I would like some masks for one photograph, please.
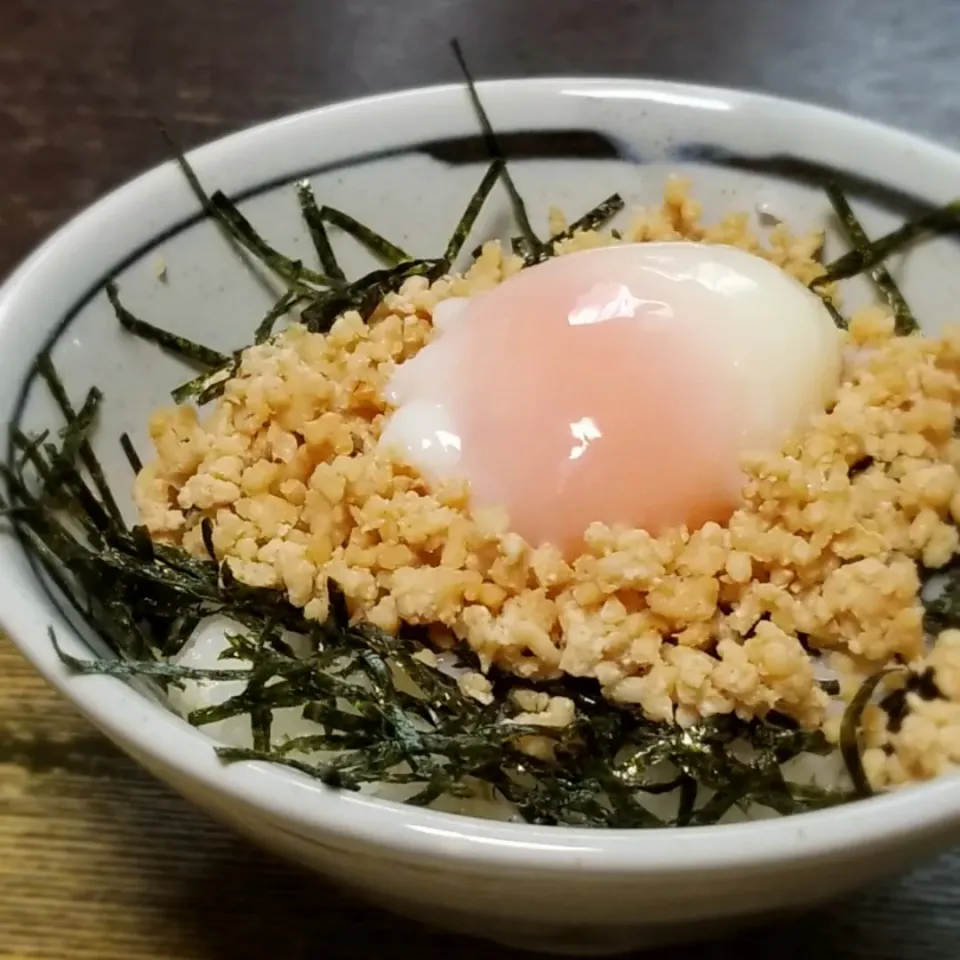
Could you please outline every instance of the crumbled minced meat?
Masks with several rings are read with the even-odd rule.
[[[149,426],[158,457],[137,478],[136,497],[142,521],[154,537],[205,556],[201,520],[211,519],[213,549],[246,584],[283,589],[309,619],[326,617],[328,577],[340,584],[353,614],[394,632],[401,621],[428,625],[439,648],[460,639],[472,647],[485,669],[494,664],[535,681],[565,673],[596,678],[614,701],[638,706],[651,720],[688,724],[710,715],[734,712],[747,719],[775,709],[835,737],[838,725],[815,675],[813,654],[820,653],[842,678],[846,700],[866,674],[892,661],[934,671],[940,695],[932,700],[908,694],[909,714],[894,734],[874,712],[863,764],[877,786],[930,777],[960,760],[960,633],[949,631],[925,652],[917,563],[937,569],[958,551],[960,441],[953,438],[960,393],[960,330],[947,330],[941,339],[895,337],[890,316],[878,307],[861,312],[851,321],[847,367],[834,407],[790,438],[779,453],[746,458],[743,504],[728,523],[660,536],[593,523],[586,532],[584,553],[570,564],[551,546],[532,547],[510,530],[508,517],[500,510],[470,510],[463,482],[432,489],[414,470],[375,449],[388,409],[381,393],[392,370],[431,340],[431,311],[440,300],[488,289],[519,270],[522,262],[489,242],[467,274],[434,282],[414,277],[381,304],[368,325],[354,312],[345,313],[325,336],[294,326],[269,343],[249,348],[211,416],[202,422],[187,406],[156,412]],[[735,245],[765,257],[806,283],[819,276],[820,235],[797,238],[778,225],[765,248],[749,230],[745,214],[706,228],[682,181],[670,181],[662,208],[637,214],[624,241],[691,239]],[[561,725],[572,719],[572,704],[539,701],[524,706],[524,722]],[[588,232],[558,244],[561,254],[616,241],[610,235]],[[471,674],[460,685],[482,702],[491,695],[484,676]]]

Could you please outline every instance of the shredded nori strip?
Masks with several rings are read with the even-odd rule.
[[[307,267],[300,260],[293,260],[278,252],[261,237],[239,210],[221,191],[216,191],[210,196],[209,209],[231,232],[236,239],[292,288],[302,292],[307,292],[306,284],[325,287],[334,285],[334,280]]]
[[[254,343],[259,344],[264,342],[272,336],[276,321],[291,311],[300,299],[299,295],[292,291],[287,291],[278,300],[265,316],[255,331]],[[227,358],[223,358],[225,363]]]
[[[205,212],[212,217],[226,237],[242,251],[248,252],[259,260],[292,288],[304,292],[310,289],[309,284],[322,287],[328,286],[336,281],[306,267],[299,261],[295,261],[278,252],[262,238],[229,198],[220,191],[208,194],[179,145],[170,134],[164,125],[158,121],[157,126],[187,182]]]
[[[217,563],[218,559],[213,540],[213,521],[208,517],[204,517],[201,523],[201,534],[203,543],[209,557],[212,562]]]
[[[491,163],[480,183],[470,200],[448,243],[443,259],[449,266],[455,262],[461,251],[474,225],[482,207],[494,186],[502,174],[505,162],[501,159],[495,159]]]
[[[899,671],[893,668],[879,670],[864,681],[851,701],[846,708],[842,720],[840,734],[840,747],[842,756],[856,793],[860,797],[870,797],[874,791],[864,770],[859,743],[859,735],[863,715],[881,682]]]
[[[319,211],[321,220],[337,227],[355,238],[377,256],[392,266],[413,259],[404,250],[346,213],[325,204]]]
[[[838,680],[821,680],[819,683],[821,690],[829,696],[833,697],[838,696],[841,692],[841,686]]]
[[[919,327],[898,287],[882,261],[866,270],[884,299],[893,312],[895,319],[895,330],[898,335],[908,335],[918,331]],[[835,183],[829,183],[826,188],[826,192],[841,225],[854,248],[865,256],[869,256],[870,241],[845,196]]]
[[[119,659],[112,660],[106,659],[89,660],[74,657],[63,650],[52,627],[47,631],[59,657],[63,663],[76,673],[90,675],[105,675],[128,679],[141,676],[160,677],[173,680],[230,681],[241,679],[253,672],[232,667],[223,669],[196,668],[174,664],[160,660],[145,661],[134,664],[130,661]]]
[[[301,320],[311,332],[327,332],[339,316],[347,310],[356,310],[366,321],[388,293],[397,292],[406,280],[415,276],[422,276],[433,282],[445,274],[449,268],[445,259],[408,261],[391,268],[373,271],[357,281],[345,287],[335,288],[320,294],[301,312]]]
[[[303,180],[295,184],[301,211],[322,268],[325,274],[335,281],[345,281],[346,277],[336,258],[311,186],[308,181]]]
[[[143,339],[156,344],[169,351],[189,361],[202,366],[215,367],[227,363],[228,357],[218,351],[154,326],[136,317],[120,302],[118,287],[111,281],[106,284],[106,293],[119,323],[128,331]]]
[[[481,125],[488,153],[491,159],[501,161],[500,176],[509,194],[514,214],[522,235],[525,255],[535,260],[541,259],[545,248],[533,228],[526,210],[526,206],[507,168],[506,161],[491,123],[476,89],[475,81],[466,63],[459,41],[452,38],[451,48],[465,81],[470,99]]]
[[[550,237],[546,243],[540,259],[547,259],[556,255],[556,245],[563,241],[572,239],[575,234],[592,230],[598,230],[625,208],[625,202],[619,194],[615,193],[585,213],[564,230]],[[525,256],[526,245],[523,237],[513,237],[510,241],[511,252],[519,256]],[[480,255],[483,246],[478,246],[473,252],[474,259]],[[618,240],[623,239],[616,230],[611,230],[611,236]]]
[[[815,290],[821,297],[821,301],[834,322],[837,328],[843,330],[847,330],[850,322],[837,309],[829,295],[824,295]]]
[[[909,713],[908,697],[912,694],[926,701],[931,701],[944,698],[937,682],[935,670],[931,665],[918,672],[911,670],[903,686],[891,692],[880,702],[880,706],[888,715],[887,729],[892,733],[900,732],[903,721]]]
[[[82,464],[87,470],[96,488],[104,507],[115,521],[122,523],[122,514],[109,486],[106,481],[103,470],[87,439],[83,438],[79,446],[79,457]],[[45,382],[60,410],[68,427],[75,421],[76,415],[59,376],[53,365],[50,355],[45,351],[37,359],[35,369]]]
[[[201,406],[220,395],[229,379],[234,376],[238,368],[238,362],[234,359],[227,362],[225,366],[213,371],[202,374],[195,378],[180,385],[170,393],[176,403],[180,404],[192,398]]]
[[[567,229],[551,237],[548,244],[552,248],[559,242],[571,239],[578,233],[598,230],[605,224],[624,209],[625,202],[619,193],[614,193],[569,225]]]
[[[847,279],[867,271],[881,264],[892,255],[926,234],[960,231],[960,200],[954,200],[945,206],[904,224],[899,228],[871,242],[861,249],[852,250],[827,265],[825,274],[817,282],[824,283]]]
[[[28,462],[32,462],[49,438],[50,434],[49,429],[45,429],[32,438],[28,438],[15,428],[11,430],[15,445],[20,447],[20,456],[15,463],[15,470],[22,471]]]
[[[125,432],[120,435],[120,445],[135,475],[140,473],[143,468],[143,464],[129,435]]]
[[[946,568],[934,571],[942,580],[935,595],[924,601],[925,612],[924,629],[930,635],[935,635],[948,628],[960,626],[960,557],[956,557]]]

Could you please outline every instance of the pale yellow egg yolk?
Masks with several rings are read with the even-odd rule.
[[[839,344],[831,320],[816,297],[768,262],[732,248],[680,243],[627,245],[563,257],[526,270],[496,288],[447,308],[435,341],[396,371],[390,393],[403,415],[387,427],[383,442],[399,446],[429,474],[467,477],[476,504],[505,506],[513,528],[532,544],[554,543],[569,556],[581,551],[584,530],[593,520],[642,528],[654,534],[681,524],[693,530],[709,520],[725,521],[738,504],[742,482],[739,457],[749,449],[776,447],[799,418],[822,407],[838,375]]]

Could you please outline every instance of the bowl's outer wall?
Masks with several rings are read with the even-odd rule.
[[[823,903],[864,884],[902,871],[943,848],[940,830],[876,847],[866,855],[782,864],[777,870],[764,869],[733,874],[728,870],[705,871],[695,877],[574,875],[561,884],[550,880],[532,863],[529,870],[507,876],[495,868],[454,875],[411,859],[384,857],[380,851],[340,847],[313,836],[294,834],[252,806],[226,802],[201,784],[184,780],[176,770],[159,767],[143,756],[140,763],[195,804],[261,846],[347,886],[378,905],[424,922],[526,948],[557,952],[564,943],[575,953],[616,952],[711,936],[732,927]]]

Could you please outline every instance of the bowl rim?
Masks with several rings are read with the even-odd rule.
[[[778,862],[817,859],[860,850],[883,841],[904,843],[960,826],[960,778],[949,777],[839,807],[772,820],[665,831],[596,829],[505,823],[416,808],[329,788],[298,773],[257,762],[223,766],[215,756],[213,739],[127,685],[107,677],[73,675],[64,668],[50,645],[35,643],[44,609],[18,591],[10,575],[0,576],[0,625],[25,657],[97,727],[145,763],[228,800],[310,842],[324,842],[335,848],[376,847],[381,855],[490,870],[518,872],[557,870],[585,874],[680,875],[702,871],[757,870]],[[522,97],[525,93],[556,94],[572,84],[597,91],[592,96],[636,96],[708,109],[744,107],[785,112],[822,126],[853,126],[864,135],[955,168],[960,178],[960,153],[889,126],[821,106],[749,91],[649,79],[559,76],[481,81],[477,86],[484,97]],[[0,334],[13,329],[21,301],[29,301],[52,254],[90,241],[92,228],[113,210],[136,202],[139,195],[175,167],[169,160],[126,182],[61,226],[10,275],[0,290]],[[308,109],[239,130],[189,151],[192,162],[214,165],[242,145],[269,141],[283,124],[306,122],[321,124],[336,112],[371,112],[403,106],[414,109],[464,94],[462,84],[441,84],[356,98]],[[66,647],[83,642],[73,634],[61,638]]]

